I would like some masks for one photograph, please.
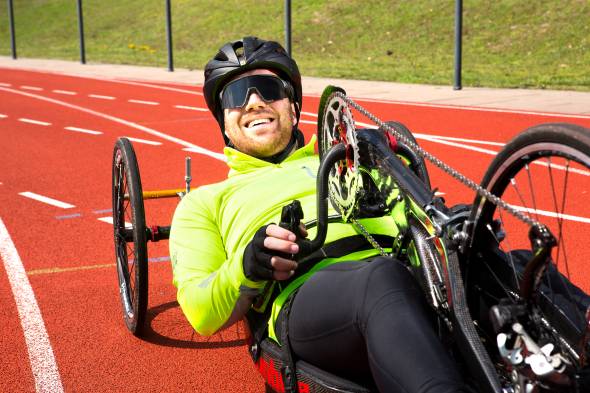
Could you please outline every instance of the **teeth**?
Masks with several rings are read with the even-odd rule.
[[[271,121],[271,120],[267,118],[262,118],[264,119],[256,119],[252,121],[248,124],[248,127],[252,127],[257,125],[262,124],[270,123]]]

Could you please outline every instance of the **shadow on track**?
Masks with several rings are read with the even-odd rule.
[[[183,315],[177,302],[171,301],[148,309],[144,330],[141,339],[154,344],[169,347],[196,349],[215,349],[241,346],[245,344],[245,331],[243,323],[240,322],[229,328],[215,334],[209,337],[202,336],[195,332]]]

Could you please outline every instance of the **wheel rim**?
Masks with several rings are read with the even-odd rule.
[[[117,261],[117,267],[119,279],[119,288],[124,309],[126,320],[130,321],[134,319],[136,311],[136,306],[135,295],[136,291],[135,272],[135,262],[137,255],[133,242],[127,241],[126,229],[132,229],[134,220],[133,219],[129,198],[125,199],[124,195],[129,195],[129,190],[126,171],[121,150],[117,150],[115,173],[116,204],[114,225]],[[128,258],[132,255],[133,259]]]
[[[548,227],[558,242],[552,253],[552,262],[541,289],[542,296],[545,300],[544,314],[556,319],[553,323],[562,324],[564,315],[574,328],[568,336],[571,346],[576,346],[579,354],[585,344],[579,340],[585,326],[587,318],[584,311],[587,298],[582,292],[567,284],[565,278],[586,292],[590,292],[590,280],[583,263],[590,255],[576,245],[583,244],[584,236],[590,229],[590,206],[579,195],[590,194],[590,156],[561,143],[537,143],[525,146],[510,156],[499,168],[488,184],[488,190]],[[499,244],[499,248],[507,255],[515,282],[519,282],[519,261],[514,250],[530,249],[530,242],[527,238],[528,226],[490,203],[484,203],[481,208],[474,239],[480,237]],[[499,284],[503,281],[495,275],[493,265],[485,267]],[[551,311],[546,307],[558,304],[560,309]],[[514,288],[505,287],[504,292],[518,291],[518,287]],[[498,222],[499,226],[483,225]],[[560,330],[571,328],[560,326]]]

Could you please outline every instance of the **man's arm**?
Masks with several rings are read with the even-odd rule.
[[[228,256],[217,222],[214,216],[216,212],[214,198],[204,192],[190,194],[181,201],[174,215],[170,240],[170,249],[173,271],[173,281],[178,289],[177,299],[186,317],[198,333],[205,335],[210,335],[242,318],[249,308],[259,289],[264,286],[265,281],[259,277],[247,278],[244,272],[243,261],[244,252],[248,247],[252,248],[253,241],[237,247],[233,253]],[[282,280],[291,277],[297,265],[295,261],[275,255],[279,253],[288,254],[296,254],[298,250],[293,232],[272,224],[265,227],[265,235],[262,242],[263,252],[270,254],[271,279]],[[251,265],[260,261],[250,261]]]

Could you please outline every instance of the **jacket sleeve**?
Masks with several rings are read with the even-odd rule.
[[[228,255],[217,223],[215,201],[202,190],[196,190],[185,196],[178,206],[173,218],[169,244],[173,273],[173,282],[177,289],[177,300],[188,321],[199,334],[210,335],[219,330],[230,317],[242,292],[263,287],[264,282],[252,282],[244,276],[242,265],[242,255],[246,245],[236,248],[232,255]]]

